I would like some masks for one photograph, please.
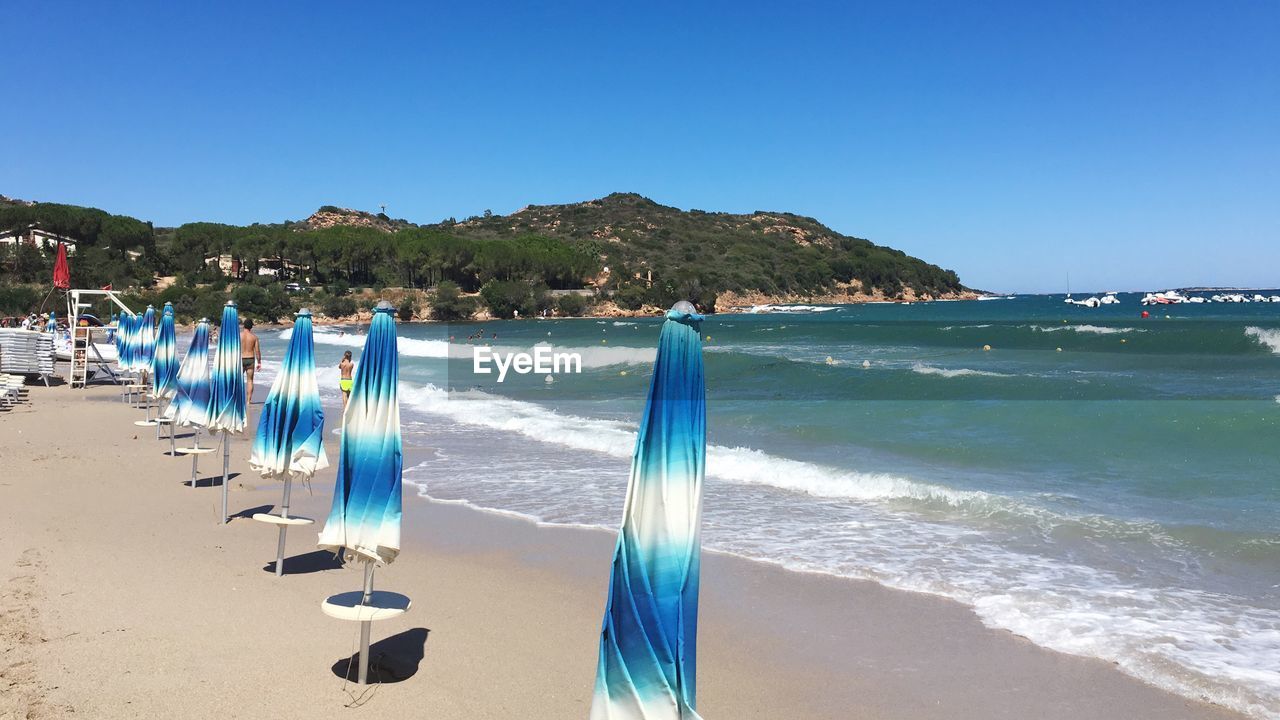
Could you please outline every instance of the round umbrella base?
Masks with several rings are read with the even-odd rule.
[[[187,448],[176,448],[176,452],[180,454],[203,454],[215,452],[217,448],[203,447],[191,447]]]
[[[313,519],[301,517],[282,517],[278,515],[263,513],[255,513],[252,517],[253,520],[271,524],[288,526],[297,525],[306,525],[315,523]]]
[[[326,615],[341,620],[365,622],[384,620],[404,614],[411,606],[411,599],[402,594],[386,591],[372,591],[368,603],[361,603],[364,596],[363,591],[352,591],[331,596],[322,602],[321,609]]]

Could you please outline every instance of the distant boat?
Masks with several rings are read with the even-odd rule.
[[[1147,293],[1141,300],[1141,305],[1156,305],[1179,304],[1190,302],[1190,299],[1175,290],[1169,290],[1164,292],[1152,293]]]

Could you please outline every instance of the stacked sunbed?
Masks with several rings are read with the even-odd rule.
[[[19,329],[0,329],[0,373],[23,375],[37,375],[48,377],[54,373],[54,363],[53,334]]]
[[[7,409],[18,403],[25,399],[24,379],[23,376],[0,373],[0,409]]]

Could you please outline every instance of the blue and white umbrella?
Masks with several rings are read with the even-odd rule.
[[[137,346],[137,354],[135,358],[136,369],[145,372],[150,372],[155,351],[156,333],[156,312],[153,306],[149,305],[140,320],[137,332],[138,341]]]
[[[166,303],[163,310],[152,361],[153,397],[172,398],[176,390],[178,369],[179,365],[176,352],[176,339],[174,311],[171,303]]]
[[[133,315],[128,317],[126,339],[127,369],[136,372],[142,369],[140,362],[142,351],[142,327],[143,319],[141,315]]]
[[[616,547],[601,638],[595,689],[590,715],[593,720],[695,720],[696,641],[700,558],[701,497],[705,468],[706,432],[705,393],[700,324],[703,319],[688,302],[679,302],[667,313],[661,332],[648,398],[640,425],[627,492],[623,521]]]
[[[298,313],[280,371],[274,381],[261,411],[249,461],[250,467],[266,478],[283,479],[283,498],[280,516],[253,517],[279,525],[278,551],[275,569],[277,576],[282,575],[286,532],[290,522],[289,510],[291,486],[293,479],[308,480],[319,470],[329,466],[323,443],[324,416],[316,377],[311,312],[303,307]]]
[[[397,395],[398,353],[393,307],[385,300],[376,306],[343,420],[343,432],[332,509],[317,543],[322,548],[346,552],[365,563],[363,591],[332,596],[321,607],[332,616],[362,621],[358,683],[365,684],[368,676],[370,620],[409,609],[409,598],[395,593],[373,593],[374,566],[390,564],[400,551],[402,446]]]
[[[210,397],[208,427],[211,432],[218,431],[237,433],[243,431],[245,424],[245,384],[241,360],[241,348],[237,307],[234,301],[229,301],[224,305],[212,375],[212,388]]]
[[[151,372],[155,351],[155,340],[156,336],[155,321],[156,314],[153,306],[149,305],[144,314],[137,321],[136,335],[137,339],[137,349],[133,359],[134,369],[143,375],[149,383],[154,383],[154,378]],[[140,392],[139,397],[144,402],[146,410],[146,420],[134,422],[140,426],[158,426],[156,422],[151,419],[151,412],[152,404],[150,398]],[[152,398],[155,392],[151,392]]]
[[[241,360],[241,347],[237,307],[234,301],[227,301],[223,310],[212,377],[212,387],[209,404],[209,417],[207,425],[210,432],[222,431],[223,435],[222,520],[224,524],[228,521],[229,434],[242,432],[246,422],[245,384]]]
[[[343,432],[332,508],[318,542],[319,547],[339,551],[344,548],[359,558],[384,565],[394,561],[400,549],[402,445],[397,394],[398,366],[397,334],[390,304],[383,300],[375,310],[343,419]]]
[[[197,469],[199,455],[209,450],[199,446],[200,429],[208,423],[211,388],[208,360],[209,326],[208,319],[201,319],[197,325],[188,351],[182,362],[178,372],[176,393],[173,400],[166,409],[165,416],[171,418],[175,424],[194,427],[193,446],[182,451],[192,455],[191,488],[195,488],[197,484]]]
[[[208,362],[208,346],[209,322],[203,318],[196,326],[189,349],[182,362],[178,371],[174,401],[166,408],[166,415],[173,418],[178,425],[204,427],[208,421],[209,398],[211,390]]]
[[[133,370],[134,343],[133,338],[134,316],[122,313],[118,320],[117,345],[117,353],[118,363],[122,370],[129,371]]]
[[[323,444],[324,415],[321,403],[315,369],[312,317],[310,311],[304,308],[298,314],[279,374],[275,378],[261,411],[249,461],[250,467],[266,478],[306,478],[329,465]]]

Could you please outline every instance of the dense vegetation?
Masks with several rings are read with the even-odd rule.
[[[609,289],[616,291],[642,283],[648,289],[650,272],[656,292],[634,293],[661,306],[671,294],[690,295],[691,288],[712,293],[724,291],[757,291],[770,295],[817,295],[829,291],[835,282],[858,283],[863,289],[878,288],[891,297],[910,287],[916,294],[938,295],[963,289],[956,274],[868,240],[841,235],[813,219],[792,214],[758,211],[749,215],[682,210],[658,204],[637,194],[616,193],[599,200],[567,205],[531,206],[509,216],[491,215],[439,226],[465,238],[498,239],[534,234],[562,239],[584,249],[610,268]]]
[[[811,219],[784,213],[725,214],[671,209],[634,194],[614,194],[603,199],[570,205],[532,206],[508,216],[492,214],[427,226],[325,206],[308,221],[240,226],[195,221],[176,228],[155,228],[149,223],[91,208],[49,203],[0,202],[0,231],[33,225],[78,240],[71,266],[74,286],[134,288],[140,302],[173,302],[182,316],[214,315],[229,293],[247,315],[272,320],[292,312],[301,300],[282,283],[295,282],[308,288],[307,303],[330,316],[344,316],[358,309],[350,288],[435,289],[432,317],[456,319],[474,308],[474,292],[497,317],[553,312],[581,315],[589,299],[551,296],[548,290],[590,287],[625,309],[666,305],[687,297],[712,310],[718,293],[728,291],[804,296],[826,293],[837,287],[878,288],[891,297],[910,287],[916,294],[939,294],[962,289],[956,274],[865,240],[841,235]],[[27,247],[0,250],[0,313],[30,310],[32,292],[23,284],[48,285],[54,254]],[[209,258],[233,256],[239,265],[233,278]],[[155,277],[174,276],[177,282],[161,292],[150,291]],[[405,317],[421,309],[408,300],[398,311]]]

